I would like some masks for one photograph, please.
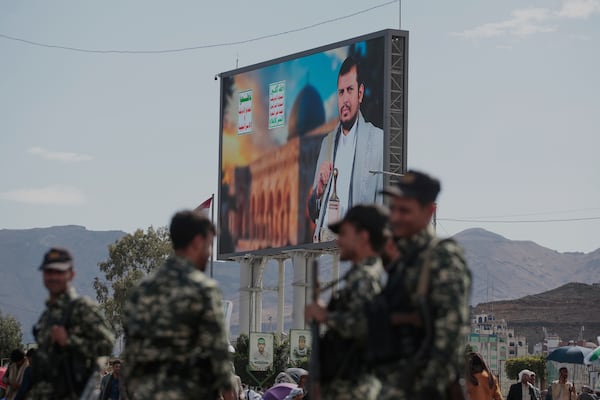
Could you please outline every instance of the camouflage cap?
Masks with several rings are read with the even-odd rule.
[[[405,197],[414,198],[423,204],[435,202],[441,188],[440,181],[437,179],[423,172],[414,170],[410,170],[399,178],[398,182],[384,189],[381,193],[387,195],[399,197]]]
[[[43,260],[38,270],[49,270],[66,271],[73,268],[73,259],[69,251],[63,248],[51,248],[44,256]]]

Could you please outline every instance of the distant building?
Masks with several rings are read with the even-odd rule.
[[[492,371],[498,375],[503,375],[502,369],[506,360],[511,358],[529,355],[526,337],[515,335],[514,329],[509,328],[505,320],[496,320],[492,314],[488,313],[474,314],[471,321],[471,332],[467,338],[467,342],[475,352],[480,353],[483,357]]]
[[[545,327],[543,329],[544,337],[543,342],[539,343],[534,346],[534,354],[541,354],[546,356],[552,351],[557,348],[561,346],[561,340],[558,334],[554,333],[549,333]]]
[[[473,314],[471,320],[471,332],[467,338],[467,344],[476,352],[480,353],[494,374],[498,377],[501,389],[503,393],[507,394],[510,386],[514,382],[507,377],[505,370],[506,360],[511,358],[525,356],[529,354],[527,340],[525,336],[515,335],[514,329],[508,327],[507,323],[504,319],[496,320],[493,313],[485,313],[478,314]]]

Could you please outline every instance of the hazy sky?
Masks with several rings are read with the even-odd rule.
[[[444,184],[439,202],[439,232],[447,236],[471,227],[482,227],[512,239],[533,241],[559,251],[589,251],[600,247],[600,94],[600,0],[479,0],[433,1],[402,1],[401,28],[410,31],[408,119],[408,165],[438,175]],[[97,54],[38,47],[0,37],[0,228],[25,228],[75,224],[96,230],[132,230],[166,224],[175,209],[195,207],[218,189],[219,84],[214,74],[248,65],[387,28],[399,28],[399,2],[392,2],[364,13],[301,31],[243,44],[161,54]],[[277,1],[108,1],[96,2],[3,0],[0,4],[0,34],[48,44],[96,50],[158,50],[229,43],[283,32],[350,15],[387,2],[370,0],[281,2]],[[580,221],[491,223],[498,220],[518,221],[584,219]],[[450,219],[475,219],[479,222],[455,222]]]

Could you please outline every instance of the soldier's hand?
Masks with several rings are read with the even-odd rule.
[[[441,399],[445,398],[445,396],[439,392],[437,388],[428,386],[426,386],[421,389],[421,391],[417,396],[418,399],[423,400],[437,399]]]
[[[232,388],[231,390],[227,390],[222,392],[222,396],[223,400],[237,400],[235,394],[235,392]]]
[[[311,321],[309,320],[313,320],[322,323],[327,320],[327,310],[323,304],[319,303],[310,303],[305,308],[305,319]]]
[[[331,173],[333,169],[333,164],[329,161],[324,161],[319,168],[319,179],[317,183],[317,188],[316,192],[317,198],[321,198],[328,181]]]
[[[63,347],[67,344],[68,337],[66,329],[63,326],[55,325],[51,327],[51,342],[54,343],[58,344],[59,346]]]

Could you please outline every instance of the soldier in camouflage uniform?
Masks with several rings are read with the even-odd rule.
[[[337,242],[340,253],[340,260],[352,261],[352,266],[343,278],[344,284],[343,288],[333,295],[327,307],[314,303],[307,306],[305,311],[306,319],[317,321],[325,325],[327,331],[324,337],[320,339],[320,371],[322,399],[343,400],[368,400],[377,399],[381,384],[366,367],[365,356],[367,329],[365,311],[365,307],[381,290],[381,284],[384,272],[381,260],[378,255],[385,241],[384,229],[387,221],[387,214],[377,206],[357,205],[349,210],[344,218],[339,222],[328,227],[338,235]]]
[[[189,211],[175,213],[170,225],[170,237],[176,254],[135,288],[124,308],[124,326],[126,334],[126,343],[123,356],[123,372],[127,380],[128,390],[133,399],[143,400],[198,399],[214,400],[221,395],[227,400],[233,398],[234,378],[223,317],[220,291],[216,282],[204,274],[215,233],[215,227],[206,216]]]
[[[78,399],[89,377],[98,368],[97,361],[98,357],[111,355],[114,344],[114,336],[99,307],[88,298],[78,297],[71,283],[75,275],[72,256],[66,249],[52,248],[45,255],[40,268],[43,272],[44,285],[49,290],[49,298],[46,303],[46,308],[34,328],[34,335],[38,346],[32,365],[32,378],[34,383],[26,398],[30,399],[51,400]]]
[[[453,240],[438,241],[430,225],[440,187],[438,180],[418,171],[410,171],[400,178],[398,184],[386,189],[383,193],[390,196],[390,223],[397,242],[400,258],[388,266],[388,281],[380,297],[388,301],[379,309],[371,309],[371,317],[391,326],[392,338],[390,347],[379,351],[380,359],[375,361],[377,375],[383,383],[380,399],[449,399],[448,387],[459,388],[456,384],[463,370],[464,340],[468,331],[471,278],[462,250]],[[419,303],[417,289],[423,266],[428,256],[429,262],[428,290],[424,302]],[[369,337],[374,347],[387,341],[377,338],[386,328],[377,328],[371,333],[372,326],[369,322]]]

